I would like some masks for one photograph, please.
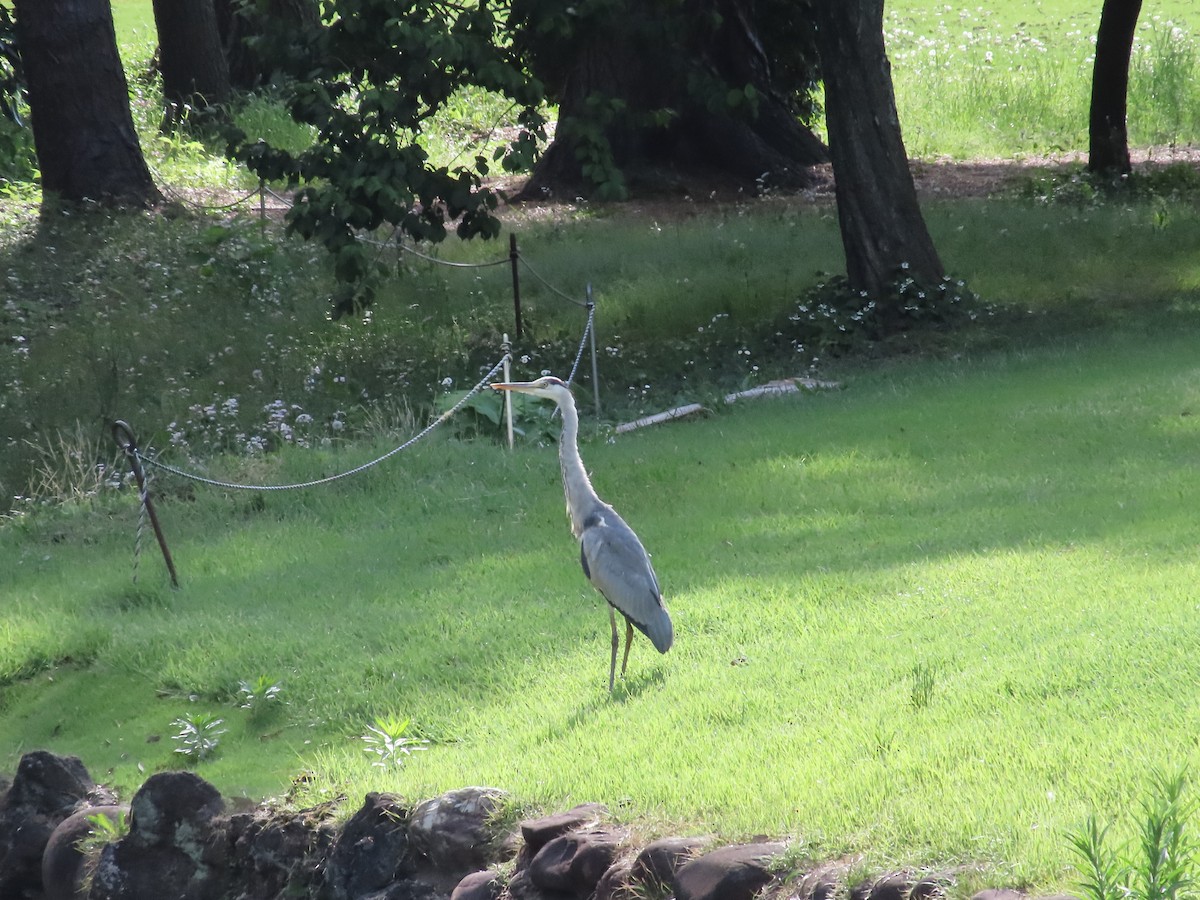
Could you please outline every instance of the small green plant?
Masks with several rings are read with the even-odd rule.
[[[175,719],[171,726],[178,729],[178,733],[173,735],[173,739],[178,745],[174,751],[183,755],[193,762],[203,761],[213,755],[218,748],[220,735],[226,734],[226,729],[219,727],[224,724],[224,719],[205,713],[199,713]]]
[[[1181,771],[1172,777],[1157,771],[1151,778],[1151,793],[1140,804],[1141,817],[1134,847],[1126,852],[1115,851],[1107,842],[1109,825],[1100,826],[1095,817],[1090,815],[1080,830],[1068,834],[1068,843],[1081,862],[1079,886],[1086,900],[1171,900],[1188,895],[1195,880],[1193,873],[1197,862],[1197,846],[1186,827],[1195,809],[1195,805],[1183,798],[1187,774]]]
[[[408,735],[410,720],[388,715],[375,717],[373,723],[367,725],[367,733],[361,736],[361,740],[366,744],[365,752],[377,756],[372,766],[385,767],[390,765],[403,766],[408,756],[413,752],[425,749],[429,741]]]
[[[554,443],[562,424],[555,417],[555,405],[526,395],[512,393],[507,396],[512,401],[513,431],[516,436],[535,443]],[[458,427],[458,433],[464,437],[482,434],[504,435],[505,395],[499,392],[485,389],[477,393],[466,401],[461,411],[467,414]],[[445,414],[463,399],[467,391],[445,393],[438,401],[438,412]]]
[[[243,680],[239,682],[237,700],[239,708],[250,710],[252,714],[260,713],[273,706],[279,701],[279,696],[282,690],[282,684],[266,675],[261,675],[253,682]]]
[[[1137,851],[1132,864],[1131,896],[1137,900],[1173,900],[1189,891],[1194,880],[1191,874],[1196,862],[1196,845],[1187,833],[1186,826],[1195,806],[1183,798],[1187,775],[1182,771],[1171,777],[1159,772],[1153,776],[1153,793],[1142,802]]]
[[[910,673],[911,686],[910,703],[913,709],[920,710],[928,707],[932,700],[936,682],[936,667],[923,663],[916,663]]]
[[[80,843],[79,848],[86,856],[91,851],[99,850],[103,846],[123,838],[130,831],[125,810],[120,810],[113,819],[108,814],[100,813],[88,816],[89,830],[87,835]]]
[[[1086,900],[1119,900],[1124,894],[1120,863],[1106,847],[1109,825],[1100,826],[1095,816],[1089,816],[1079,830],[1068,835],[1068,842],[1083,864],[1079,870],[1082,877],[1079,886]]]
[[[89,891],[99,859],[100,853],[104,846],[124,838],[129,832],[129,824],[125,810],[119,810],[114,818],[104,813],[98,813],[87,817],[89,832],[78,842],[77,847],[83,857],[84,861],[81,896],[86,896]]]

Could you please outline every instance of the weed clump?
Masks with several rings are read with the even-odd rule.
[[[1150,793],[1140,802],[1140,818],[1136,827],[1136,836],[1131,845],[1116,850],[1108,841],[1110,824],[1101,825],[1090,815],[1082,827],[1068,835],[1068,844],[1079,860],[1080,888],[1085,900],[1174,900],[1182,896],[1190,896],[1197,881],[1198,846],[1188,827],[1196,809],[1195,803],[1184,798],[1187,777],[1184,771],[1169,776],[1157,770],[1151,777]]]
[[[964,281],[947,276],[932,284],[924,283],[910,274],[907,264],[903,264],[886,290],[877,298],[852,288],[846,276],[827,277],[806,292],[780,325],[780,331],[800,354],[808,352],[816,356],[849,354],[898,334],[907,334],[922,329],[944,329],[963,326],[995,314],[994,307],[975,294]]]

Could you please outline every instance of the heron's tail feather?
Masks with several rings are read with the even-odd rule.
[[[634,622],[634,625],[648,637],[658,651],[665,654],[671,647],[673,643],[673,625],[666,608],[660,606],[655,615],[646,623]]]

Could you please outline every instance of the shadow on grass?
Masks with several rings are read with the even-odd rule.
[[[548,723],[540,738],[546,741],[555,741],[580,728],[590,725],[593,719],[614,705],[623,705],[654,689],[661,689],[666,683],[666,676],[661,666],[655,665],[651,670],[628,674],[617,680],[611,694],[603,685],[596,694],[578,707],[559,723]]]

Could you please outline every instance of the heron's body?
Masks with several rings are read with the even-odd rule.
[[[610,605],[610,622],[612,630],[612,649],[609,687],[613,688],[619,639],[614,610],[626,619],[626,643],[621,672],[624,676],[634,627],[645,634],[660,653],[667,653],[673,642],[673,626],[667,610],[649,556],[635,533],[610,505],[601,500],[592,487],[578,451],[578,417],[570,390],[561,380],[548,376],[532,382],[493,384],[496,390],[511,390],[552,399],[558,404],[563,416],[563,430],[558,447],[567,511],[574,536],[579,540],[584,573]]]

